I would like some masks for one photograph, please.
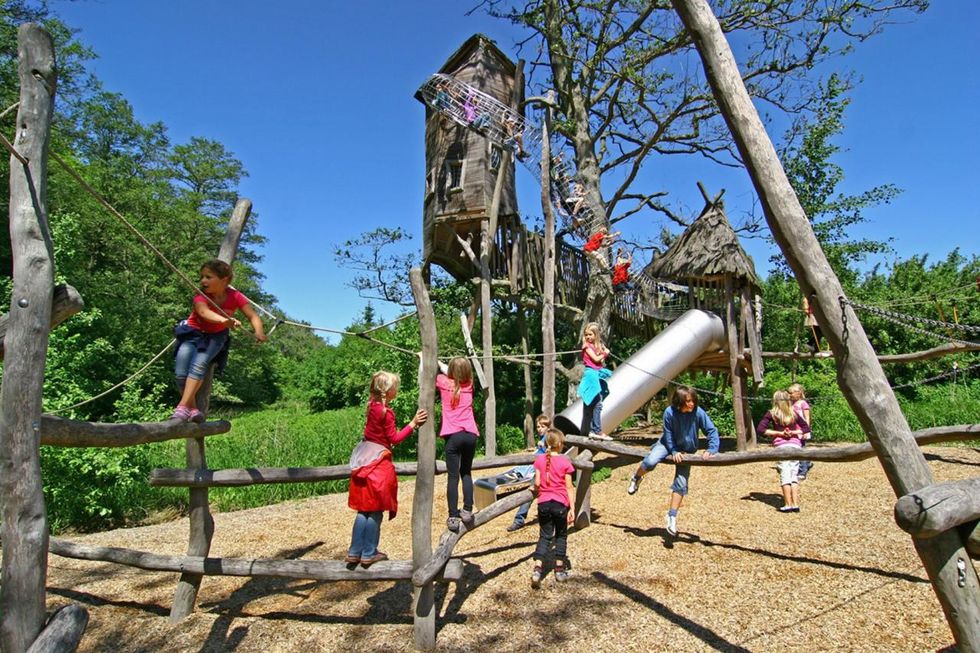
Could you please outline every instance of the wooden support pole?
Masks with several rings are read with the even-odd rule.
[[[530,353],[530,338],[526,316],[526,309],[519,305],[517,309],[517,320],[520,338],[520,343],[523,360],[520,364],[522,368],[524,385],[524,406],[523,429],[526,441],[526,447],[533,448],[537,439],[536,434],[534,408],[534,392],[533,379],[531,370],[532,364],[528,357]]]
[[[925,487],[913,493],[899,498],[895,506],[895,516],[897,525],[915,537],[929,538],[966,523],[980,520],[980,477],[972,479],[939,483]]]
[[[542,126],[541,169],[541,195],[542,209],[545,221],[544,235],[543,280],[541,315],[543,363],[541,411],[553,420],[555,413],[556,356],[555,334],[554,330],[556,253],[555,218],[551,202],[551,157],[550,140],[552,113],[552,106],[545,106],[544,119]],[[549,90],[548,99],[553,102],[554,93]]]
[[[71,541],[52,538],[49,545],[51,553],[67,558],[114,563],[150,571],[171,572],[193,571],[202,575],[248,577],[272,577],[329,581],[386,581],[411,579],[413,570],[412,561],[389,560],[376,563],[367,568],[360,566],[351,567],[341,560],[245,559],[162,555],[126,548],[82,545]],[[443,574],[436,580],[447,581],[460,580],[464,566],[460,563],[456,565],[447,565]]]
[[[189,538],[187,555],[194,557],[208,557],[214,529],[214,521],[210,512],[207,486],[189,489]],[[192,613],[203,574],[184,571],[179,579],[169,617],[171,622],[177,622]],[[219,251],[218,258],[229,264],[233,263],[241,237],[251,210],[251,202],[241,198],[237,203],[226,234]],[[187,469],[198,471],[207,469],[205,450],[205,441],[203,437],[193,437],[186,440]],[[214,366],[210,365],[196,395],[196,405],[203,413],[208,414]]]
[[[52,299],[50,331],[69,317],[81,311],[85,307],[81,296],[76,289],[71,286],[62,284],[55,287]],[[9,319],[9,314],[0,315],[0,359],[3,355],[3,347]]]
[[[746,451],[747,427],[744,419],[742,385],[739,380],[742,372],[739,363],[739,348],[738,321],[735,308],[735,298],[732,274],[726,274],[724,281],[724,298],[726,310],[726,332],[728,345],[729,377],[732,388],[732,396],[734,419],[736,434],[736,450],[741,451]]]
[[[591,525],[591,491],[593,467],[585,467],[577,469],[576,476],[575,504],[573,508],[575,517],[574,524],[576,530],[581,530]],[[586,449],[575,457],[575,462],[581,465],[592,462],[593,452]]]
[[[421,367],[419,382],[419,408],[426,410],[431,417],[419,430],[417,446],[418,456],[418,466],[412,512],[412,560],[414,573],[428,563],[432,556],[432,540],[431,527],[433,510],[435,465],[435,433],[434,420],[435,380],[438,369],[438,341],[434,315],[428,293],[420,269],[414,267],[410,272],[410,281],[420,324],[422,350]],[[430,578],[429,582],[416,584],[413,591],[413,616],[415,649],[424,651],[434,650],[436,643],[436,613],[434,588]]]
[[[674,7],[699,52],[709,84],[759,196],[770,229],[806,297],[815,296],[814,314],[837,360],[838,382],[875,451],[896,497],[912,493],[933,483],[932,473],[916,443],[855,311],[844,303],[845,292],[830,265],[791,186],[745,86],[731,50],[707,0],[671,0]],[[972,564],[963,572],[956,563],[968,557],[961,536],[952,530],[932,538],[912,540],[937,595],[958,646],[963,651],[980,651],[980,581]]]
[[[44,629],[30,647],[26,653],[73,653],[77,649],[88,623],[89,618],[88,611],[82,606],[78,604],[70,604],[59,609],[52,615]]]
[[[36,24],[23,24],[18,29],[18,67],[20,95],[14,148],[29,162],[25,165],[12,156],[10,162],[9,215],[10,244],[13,261],[13,278],[0,403],[0,536],[2,543],[2,569],[0,573],[0,649],[6,653],[24,653],[44,628],[48,522],[42,489],[39,450],[43,382],[53,299],[53,250],[47,216],[47,154],[56,88],[56,68],[52,38]]]

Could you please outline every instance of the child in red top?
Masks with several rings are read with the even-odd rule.
[[[632,255],[623,248],[618,248],[617,257],[613,268],[612,277],[612,283],[614,290],[628,289],[629,275],[629,271],[632,261]]]
[[[575,520],[571,508],[575,500],[575,490],[571,480],[575,470],[569,458],[561,454],[564,447],[564,434],[556,428],[549,428],[545,436],[546,454],[537,456],[534,463],[535,472],[534,487],[538,497],[539,539],[533,556],[532,587],[539,588],[542,575],[542,563],[554,541],[555,551],[555,579],[559,582],[567,581],[570,564],[566,555],[567,527]]]
[[[610,234],[607,228],[603,226],[598,229],[588,240],[583,247],[583,251],[590,253],[598,251],[601,247],[607,247],[612,245],[621,232]]]
[[[196,406],[196,396],[208,367],[229,344],[229,329],[241,327],[241,322],[233,317],[237,310],[241,310],[248,319],[254,330],[256,339],[260,342],[266,341],[262,322],[243,294],[229,286],[232,279],[232,269],[228,263],[215,259],[205,263],[200,269],[200,282],[202,293],[195,296],[193,302],[194,309],[190,316],[179,324],[174,332],[179,342],[175,355],[175,377],[183,395],[170,418],[185,421],[204,422],[205,416]]]
[[[420,409],[406,426],[396,432],[394,411],[387,405],[396,396],[399,384],[399,375],[381,370],[372,376],[363,440],[353,450],[350,463],[349,507],[358,511],[353,527],[351,544],[344,562],[353,565],[362,564],[365,568],[388,557],[377,548],[380,538],[380,528],[384,510],[389,512],[389,519],[394,518],[397,512],[397,479],[392,459],[392,447],[405,439],[419,426],[427,421],[427,411]]]

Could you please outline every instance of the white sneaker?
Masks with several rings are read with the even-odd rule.
[[[643,477],[638,477],[635,475],[631,477],[629,482],[627,491],[629,495],[633,495],[637,492]]]
[[[678,533],[676,523],[676,516],[668,514],[667,516],[666,525],[667,532],[672,536],[677,536]]]

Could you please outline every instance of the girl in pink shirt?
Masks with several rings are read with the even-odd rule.
[[[442,405],[442,423],[439,436],[446,439],[445,451],[448,476],[447,498],[449,513],[447,527],[454,532],[458,531],[461,523],[471,526],[473,518],[473,501],[472,462],[475,454],[478,432],[473,411],[473,399],[472,366],[468,359],[461,357],[452,358],[444,371],[437,376],[436,386],[439,391]],[[463,510],[459,511],[459,486],[461,480],[463,491]]]
[[[537,456],[534,463],[535,472],[534,487],[538,498],[539,538],[533,557],[532,587],[539,588],[542,575],[542,564],[554,541],[555,551],[555,579],[559,582],[567,581],[570,564],[566,555],[567,529],[574,516],[570,509],[575,499],[575,492],[572,480],[574,469],[569,458],[561,454],[564,447],[564,434],[556,428],[548,428],[545,437],[546,454]]]

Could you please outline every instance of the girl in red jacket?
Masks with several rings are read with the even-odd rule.
[[[354,448],[350,459],[351,475],[349,490],[349,506],[358,512],[353,527],[351,544],[345,559],[346,564],[367,566],[389,558],[378,549],[383,511],[389,511],[389,519],[395,518],[397,510],[397,479],[392,459],[392,447],[406,438],[419,426],[427,421],[427,411],[419,409],[412,420],[400,430],[396,430],[394,412],[388,405],[396,396],[400,380],[399,375],[381,370],[372,376],[363,440]]]

